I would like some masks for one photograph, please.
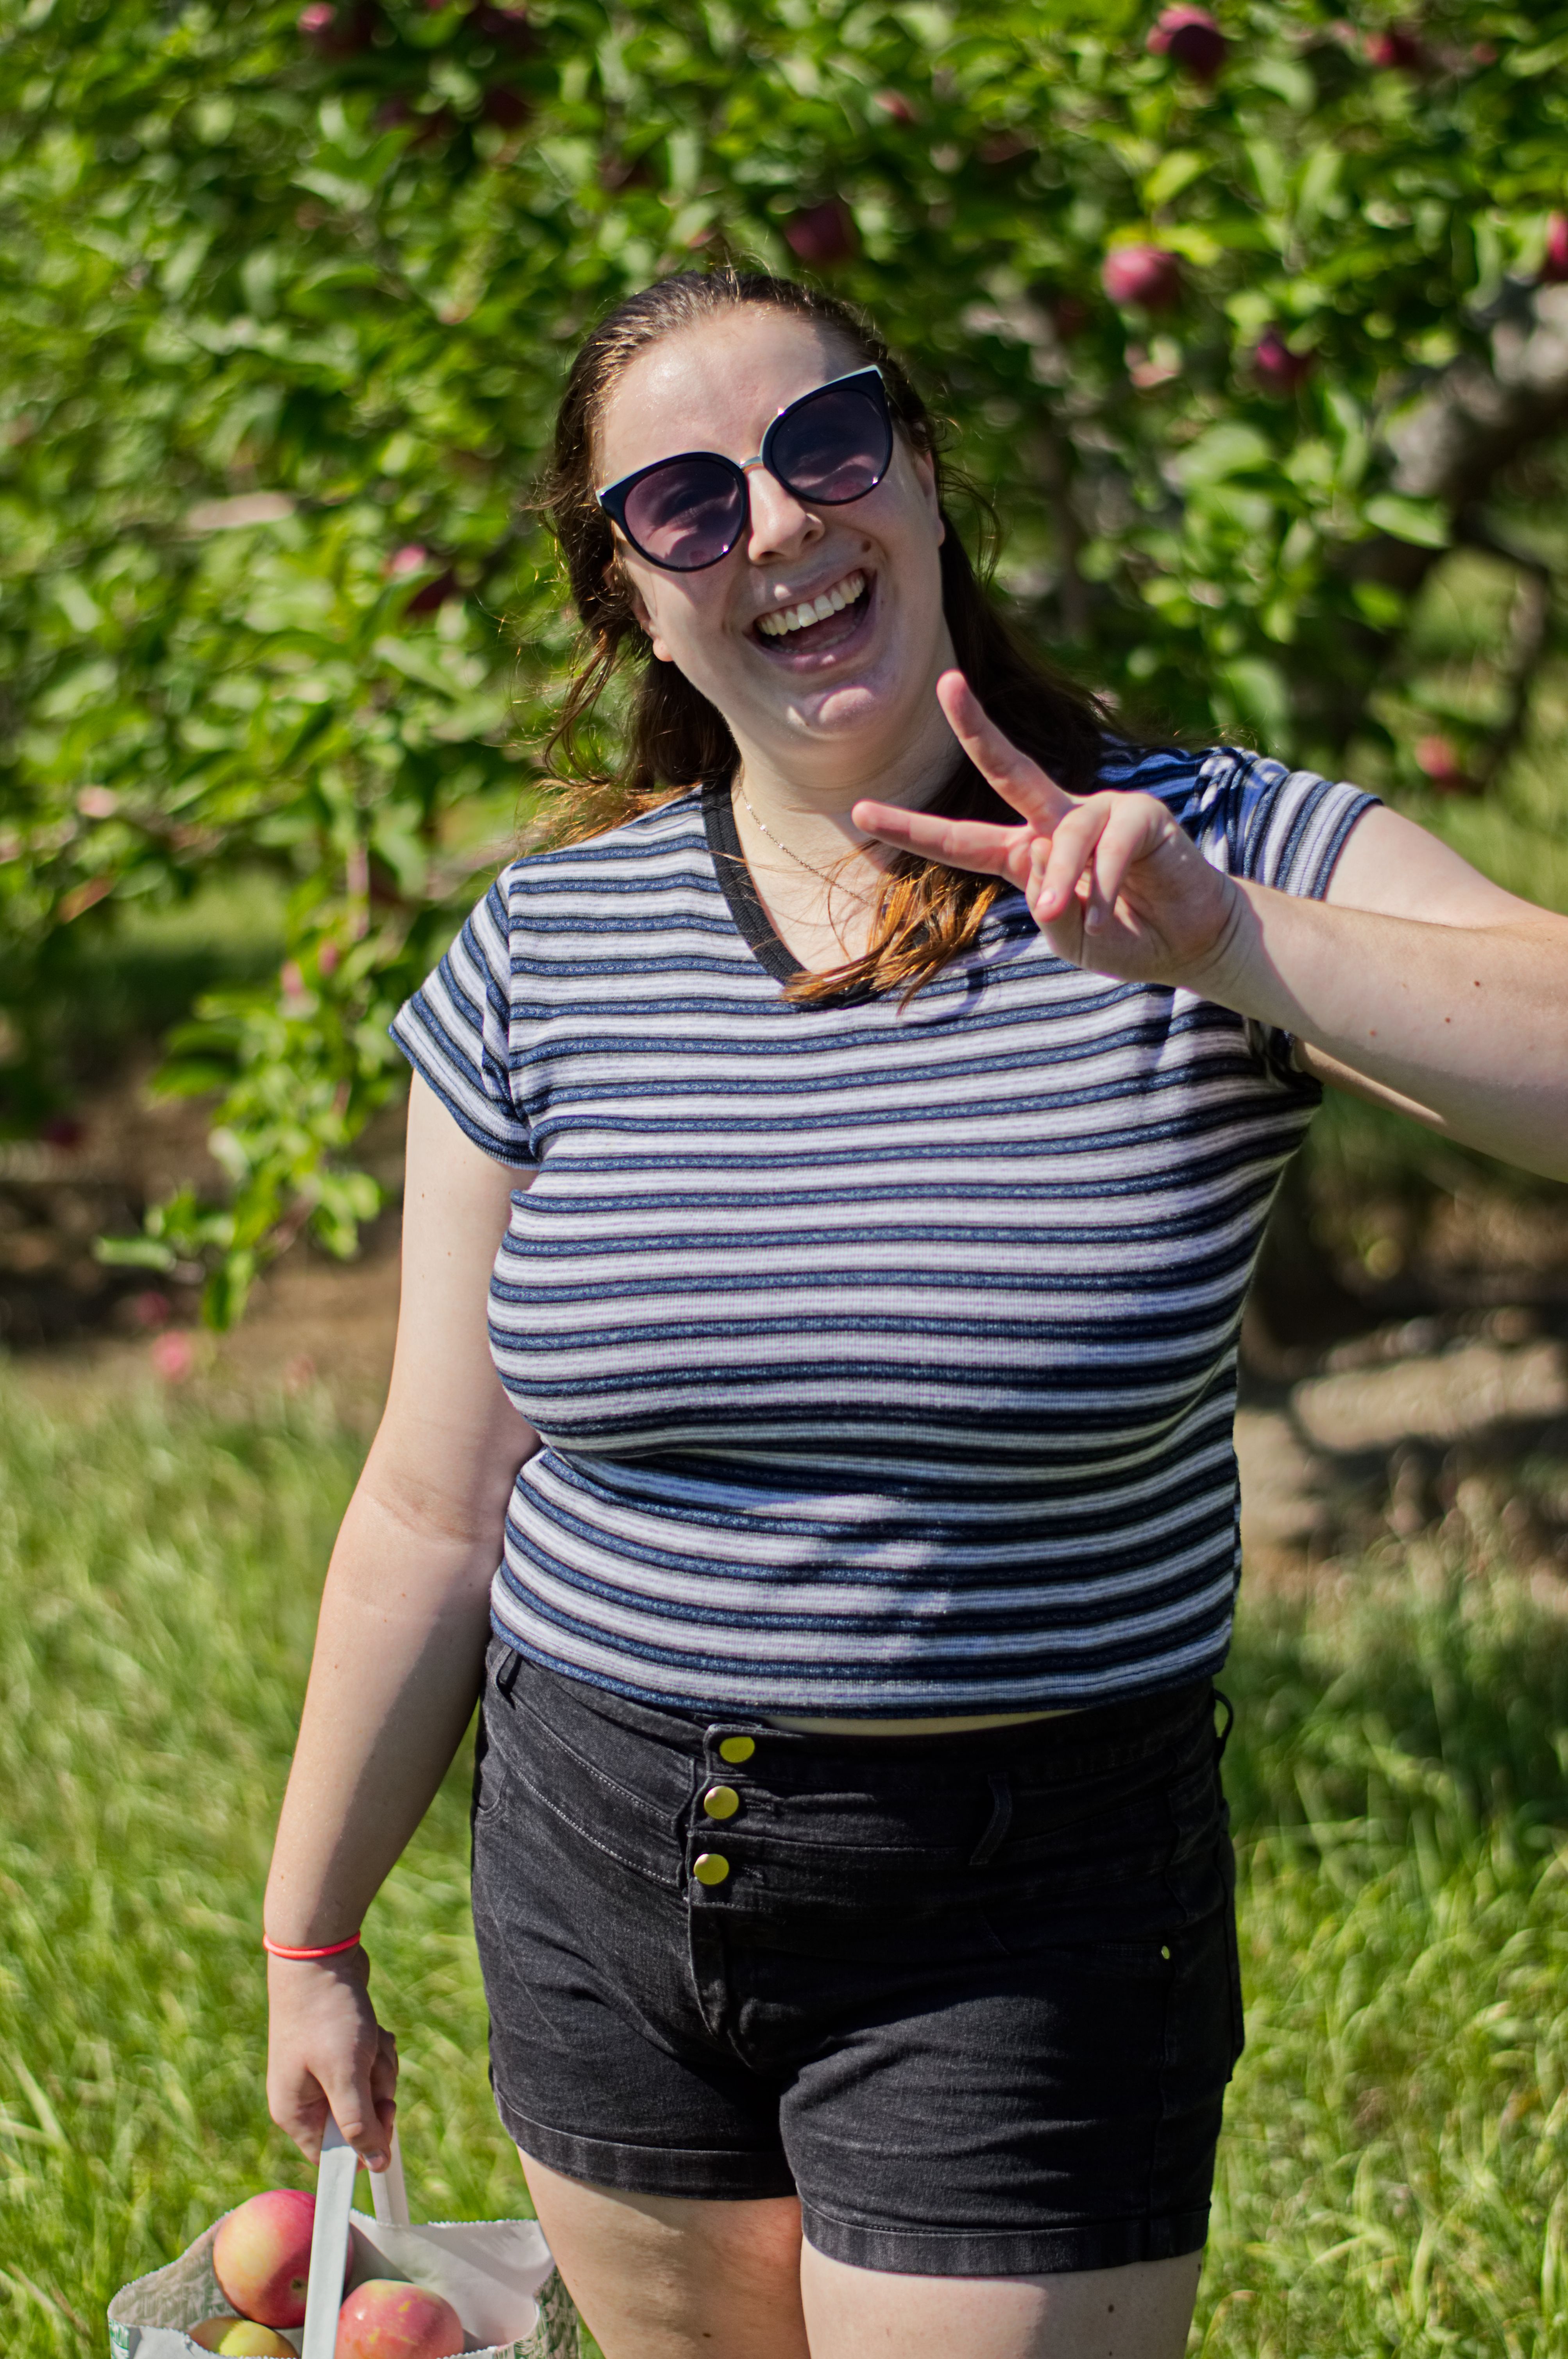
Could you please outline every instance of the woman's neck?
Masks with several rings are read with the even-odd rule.
[[[758,894],[781,940],[801,964],[824,973],[863,955],[869,944],[882,872],[892,856],[854,825],[849,812],[862,797],[919,809],[937,793],[953,772],[957,748],[934,694],[904,730],[869,744],[862,738],[783,748],[740,739],[741,760],[731,785],[737,831]]]
[[[854,803],[865,798],[918,809],[930,800],[951,776],[957,756],[954,740],[934,697],[917,723],[894,739],[870,745],[852,742],[811,748],[806,755],[795,747],[781,750],[742,740],[733,789],[756,827],[816,867],[832,867],[851,854],[872,861],[875,849],[849,817]]]

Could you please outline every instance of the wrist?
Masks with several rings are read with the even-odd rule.
[[[1243,886],[1235,878],[1223,878],[1226,888],[1221,922],[1209,945],[1177,985],[1203,998],[1248,1016],[1259,1012],[1249,1006],[1250,980],[1259,938],[1255,914]]]
[[[362,1946],[362,1934],[358,1929],[350,1935],[336,1937],[323,1943],[287,1943],[276,1940],[264,1929],[262,1935],[262,1946],[269,1956],[291,1962],[316,1962],[351,1953]]]

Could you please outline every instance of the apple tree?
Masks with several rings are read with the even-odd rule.
[[[553,824],[539,751],[572,642],[552,555],[529,503],[573,341],[605,305],[655,275],[727,254],[814,275],[871,308],[950,421],[955,452],[1008,520],[998,579],[1022,628],[1149,725],[1243,734],[1290,758],[1465,796],[1505,777],[1555,624],[1562,437],[1568,416],[1568,5],[1432,0],[1418,17],[1267,0],[1154,8],[1122,0],[0,0],[0,913],[14,1062],[0,1072],[0,1122],[26,1120],[30,997],[65,929],[101,928],[239,867],[268,867],[287,884],[289,941],[275,984],[204,1001],[172,1040],[164,1086],[217,1093],[213,1143],[230,1190],[159,1203],[117,1255],[205,1279],[210,1317],[233,1317],[256,1270],[304,1229],[344,1253],[377,1200],[353,1141],[401,1078],[384,1025],[516,833]],[[1518,585],[1486,722],[1412,732],[1389,718],[1422,582],[1457,546],[1484,548]]]

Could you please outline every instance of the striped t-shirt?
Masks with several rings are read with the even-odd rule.
[[[515,1197],[490,1290],[490,1345],[506,1389],[544,1441],[518,1475],[492,1593],[495,1630],[532,1659],[647,1702],[699,1711],[911,1715],[1080,1705],[1206,1675],[1225,1656],[1239,1559],[1233,1421],[1240,1307],[1272,1194],[1321,1093],[1290,1066],[1289,1043],[1189,993],[1082,973],[1051,953],[1016,892],[998,901],[975,948],[916,994],[798,1005],[782,988],[795,967],[752,893],[726,788],[705,787],[593,840],[510,864],[393,1027],[401,1047],[480,1147],[538,1175]],[[1369,795],[1225,748],[1113,756],[1103,783],[1157,795],[1218,867],[1296,895],[1321,896]]]

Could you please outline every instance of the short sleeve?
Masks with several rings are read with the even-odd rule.
[[[1324,898],[1341,853],[1355,825],[1379,799],[1349,782],[1335,782],[1242,749],[1222,745],[1197,752],[1175,748],[1143,749],[1116,746],[1101,768],[1101,784],[1119,790],[1146,792],[1161,799],[1216,867],[1249,881],[1307,898]]]
[[[1288,769],[1282,763],[1234,748],[1221,747],[1200,756],[1190,811],[1176,814],[1207,855],[1230,875],[1301,897],[1324,898],[1343,848],[1357,822],[1379,799],[1347,782],[1332,782],[1311,771]]]
[[[436,970],[399,1011],[389,1028],[396,1044],[476,1146],[511,1167],[524,1166],[535,1160],[527,1125],[517,1110],[511,1085],[511,928],[505,888],[510,870],[490,888]]]
[[[1102,784],[1123,790],[1147,792],[1160,799],[1216,868],[1250,882],[1305,898],[1325,898],[1341,853],[1357,823],[1379,799],[1349,782],[1335,782],[1239,748],[1221,746],[1196,753],[1177,749],[1115,749],[1101,772]],[[1248,1044],[1271,1081],[1313,1101],[1321,1095],[1320,1086],[1295,1068],[1293,1036],[1246,1018]]]

